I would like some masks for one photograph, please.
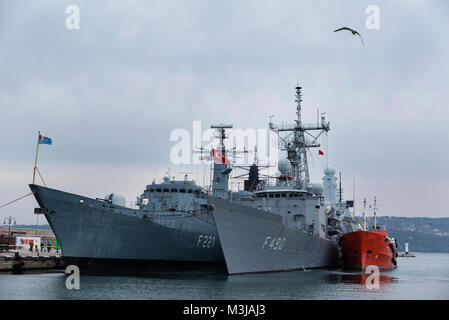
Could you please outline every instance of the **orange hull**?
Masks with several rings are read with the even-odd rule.
[[[358,231],[348,233],[342,236],[340,243],[343,261],[343,266],[346,268],[363,270],[372,265],[378,266],[381,270],[397,268],[397,253],[395,245],[387,236],[387,231],[373,230],[371,231]]]

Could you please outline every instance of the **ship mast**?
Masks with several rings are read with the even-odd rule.
[[[366,207],[366,198],[364,198],[363,216],[364,226],[364,231],[368,230],[367,229],[367,224],[365,211]]]
[[[280,125],[276,126],[272,124],[271,119],[269,125],[270,129],[277,134],[281,142],[281,150],[287,151],[287,158],[290,162],[292,167],[292,174],[295,185],[300,188],[305,189],[309,180],[309,175],[307,157],[307,152],[310,148],[319,147],[320,145],[317,141],[323,132],[327,132],[330,130],[329,123],[325,118],[323,113],[321,119],[321,124],[302,124],[302,108],[301,104],[302,100],[302,95],[301,91],[302,87],[297,86],[295,98],[297,118],[294,124],[290,125]],[[320,131],[315,136],[309,131]],[[306,139],[306,133],[308,136]]]
[[[220,139],[216,150],[212,152],[214,166],[213,164],[212,196],[219,198],[227,199],[228,195],[228,191],[229,175],[232,170],[232,168],[229,162],[226,157],[227,151],[223,140],[227,138],[225,133],[225,129],[230,129],[234,126],[230,125],[219,124],[221,125],[211,125],[211,129],[217,129],[217,133],[216,138]]]
[[[377,230],[377,223],[376,208],[376,195],[374,198],[374,230]]]

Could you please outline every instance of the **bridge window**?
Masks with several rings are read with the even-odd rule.
[[[178,190],[176,189],[171,189],[171,192],[174,193],[178,192]]]
[[[179,191],[180,193],[184,193],[187,191],[184,189],[180,189]]]
[[[192,193],[194,191],[192,189],[188,189],[187,191],[188,193]]]
[[[276,193],[278,194],[275,194],[275,198],[280,198],[280,194]]]
[[[161,189],[156,189],[156,192],[161,192]]]
[[[269,194],[270,199],[271,198],[274,198],[274,194]]]
[[[163,192],[169,192],[169,189],[163,189]]]

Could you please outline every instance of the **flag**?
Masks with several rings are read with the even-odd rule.
[[[46,144],[50,145],[52,144],[52,140],[50,138],[40,135],[39,136],[39,144]]]
[[[324,155],[324,152],[320,150],[318,150],[318,154],[320,155]]]
[[[209,161],[211,160],[211,157],[209,156],[205,156],[197,158],[200,160],[204,160]]]
[[[215,163],[221,163],[230,164],[230,161],[217,150],[216,149],[212,149],[213,159]]]

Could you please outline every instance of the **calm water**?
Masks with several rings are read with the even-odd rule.
[[[77,290],[68,290],[65,286],[66,277],[62,272],[40,273],[30,273],[18,275],[7,273],[0,273],[0,299],[23,299],[27,300],[44,299],[187,299],[336,299],[449,299],[449,254],[417,253],[415,258],[398,258],[398,269],[391,272],[381,274],[379,290],[368,290],[365,285],[366,274],[354,272],[344,272],[340,270],[317,270],[277,273],[228,276],[220,274],[191,273],[185,274],[156,274],[149,276],[103,276],[81,275],[81,288]]]

